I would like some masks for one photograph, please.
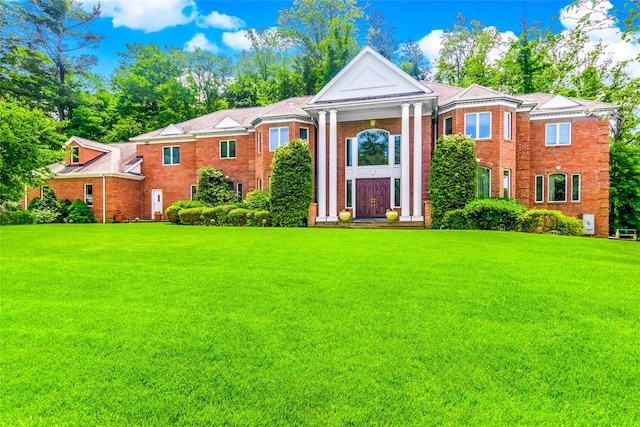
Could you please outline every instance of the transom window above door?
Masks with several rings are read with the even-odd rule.
[[[389,165],[389,132],[378,129],[373,129],[364,131],[358,134],[358,166]]]

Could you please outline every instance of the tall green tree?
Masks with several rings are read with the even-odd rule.
[[[79,104],[79,93],[75,85],[76,78],[86,73],[97,61],[97,55],[77,53],[88,48],[97,48],[103,36],[90,31],[90,26],[100,15],[100,8],[98,4],[87,12],[81,8],[81,4],[73,0],[30,0],[25,3],[14,3],[2,2],[2,11],[7,13],[5,19],[16,34],[11,39],[12,44],[9,48],[5,48],[0,61],[3,65],[1,74],[10,78],[4,79],[3,88],[14,99],[30,98],[55,113],[58,119],[62,121],[73,118],[73,109]],[[29,78],[41,80],[43,91],[38,91],[33,83],[29,88]],[[17,84],[11,85],[12,80]],[[18,78],[24,75],[25,79]]]
[[[401,62],[400,67],[404,71],[416,79],[419,80],[426,78],[428,71],[425,65],[425,58],[418,42],[410,38],[407,42],[401,46],[399,56]]]
[[[66,141],[65,137],[57,132],[58,123],[39,110],[30,110],[19,105],[15,102],[0,99],[0,203],[10,200],[17,200],[25,195],[25,186],[34,187],[42,183],[44,179],[50,175],[48,165],[64,159],[64,153],[61,149]]]
[[[366,28],[366,34],[365,36],[366,44],[374,49],[383,56],[392,61],[398,48],[398,42],[395,38],[395,27],[389,23],[385,15],[381,10],[374,7],[370,7],[365,11],[364,20]]]

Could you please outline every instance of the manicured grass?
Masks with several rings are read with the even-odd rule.
[[[0,422],[5,425],[447,425],[640,425],[640,244],[629,242],[500,232],[182,227],[165,224],[45,225],[1,227],[0,352]]]

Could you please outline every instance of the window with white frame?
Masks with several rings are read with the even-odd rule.
[[[190,200],[196,200],[197,198],[197,185],[191,185],[190,188]]]
[[[163,147],[163,165],[176,165],[180,164],[180,147],[176,146],[169,146],[167,147]]]
[[[259,131],[257,133],[257,153],[261,153],[262,149],[262,133],[263,132]]]
[[[555,173],[549,175],[548,180],[548,202],[567,202],[567,175],[563,173]]]
[[[93,207],[93,193],[92,184],[85,184],[84,189],[84,200],[85,204],[89,207]]]
[[[289,140],[289,131],[288,127],[282,127],[278,128],[271,128],[269,131],[269,150],[274,151],[280,146],[286,144]]]
[[[571,143],[571,123],[554,123],[552,124],[546,124],[546,138],[545,143],[547,146],[570,145]]]
[[[474,139],[486,139],[491,138],[491,112],[481,112],[477,113],[469,113],[465,114],[465,134]]]
[[[351,180],[347,180],[346,183],[346,207],[348,208],[352,208],[353,192],[353,181]]]
[[[302,127],[299,130],[299,138],[305,141],[308,141],[308,136],[309,132],[308,128]]]
[[[262,180],[261,178],[257,178],[257,182],[256,185],[258,190],[262,190]]]
[[[491,197],[491,168],[481,166],[477,168],[477,198],[486,198]]]
[[[507,199],[511,197],[511,170],[509,169],[504,169],[503,174],[503,197]]]
[[[580,202],[581,198],[580,194],[581,180],[581,175],[579,174],[573,174],[571,175],[572,181],[572,190],[571,201],[574,202]]]
[[[70,160],[71,164],[77,164],[79,163],[80,151],[80,147],[76,146],[72,146],[71,149],[71,156]]]
[[[443,134],[445,135],[449,135],[453,134],[452,123],[452,117],[447,117],[445,118],[444,119],[444,125]]]
[[[512,116],[510,112],[505,112],[504,115],[504,140],[508,140],[512,139]]]
[[[346,166],[353,166],[352,150],[353,146],[353,139],[351,138],[347,138],[345,143],[346,151],[345,155],[346,161]]]
[[[401,179],[395,177],[394,182],[394,207],[400,207],[401,205]]]
[[[227,159],[236,158],[236,140],[221,140],[219,148],[220,158],[223,159]]]
[[[243,184],[240,182],[239,181],[236,185],[236,192],[240,199],[241,201],[243,198]]]
[[[535,202],[538,203],[542,203],[544,200],[544,176],[540,175],[536,175],[538,176],[535,176]]]
[[[394,135],[394,164],[396,165],[400,165],[401,161],[401,137],[400,135],[396,135],[395,137]]]

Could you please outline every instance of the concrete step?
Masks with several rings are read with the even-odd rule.
[[[336,222],[318,222],[312,227],[319,228],[340,228],[363,229],[412,229],[417,230],[426,228],[424,222],[411,222],[389,221],[385,220],[353,220],[345,222],[338,221]]]

